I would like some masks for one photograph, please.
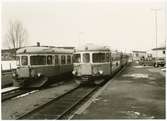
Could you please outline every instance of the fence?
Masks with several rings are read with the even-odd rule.
[[[1,61],[1,71],[3,72],[10,71],[16,69],[17,65],[16,67],[17,63],[16,65],[17,61],[13,60],[15,61]]]

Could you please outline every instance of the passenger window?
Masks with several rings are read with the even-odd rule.
[[[55,64],[59,64],[58,57],[58,55],[55,55]]]
[[[30,56],[30,64],[33,65],[46,65],[46,56],[40,55],[36,55],[34,56]]]
[[[65,56],[63,54],[61,57],[61,64],[65,64]]]
[[[47,56],[47,64],[50,65],[52,64],[52,56],[50,55],[51,56]]]
[[[67,64],[71,64],[71,56],[69,54],[67,57]]]
[[[90,59],[90,57],[89,53],[84,53],[83,56],[83,62],[85,63],[89,63]]]
[[[21,64],[24,65],[28,65],[28,57],[26,56],[22,56],[21,59]]]

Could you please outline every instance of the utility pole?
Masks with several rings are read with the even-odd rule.
[[[161,10],[159,9],[150,9],[154,12],[154,16],[155,26],[155,34],[156,46],[157,49],[157,43],[158,39],[157,35],[158,31],[158,27],[157,16],[157,12]],[[157,50],[156,52],[156,59],[157,57]]]
[[[79,32],[78,35],[78,46],[81,45],[81,37],[82,39],[81,35],[85,33],[83,32]]]

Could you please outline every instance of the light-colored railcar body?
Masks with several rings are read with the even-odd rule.
[[[108,48],[104,47],[89,47],[87,46],[83,49],[77,50],[74,52],[73,59],[73,66],[74,64],[73,74],[75,78],[75,80],[78,84],[89,83],[98,84],[109,78],[119,71],[122,66],[123,68],[125,61],[126,60],[122,61],[123,55],[122,53],[116,51],[112,51]]]
[[[15,86],[24,87],[40,87],[44,85],[49,82],[58,80],[62,78],[62,77],[71,76],[71,73],[73,68],[72,59],[73,49],[66,49],[53,47],[45,46],[32,46],[30,47],[24,47],[18,50],[17,52],[18,66],[16,70],[13,75],[14,79],[14,84]]]

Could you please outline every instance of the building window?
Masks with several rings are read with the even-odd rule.
[[[164,49],[163,54],[165,54],[165,50]]]

